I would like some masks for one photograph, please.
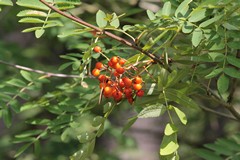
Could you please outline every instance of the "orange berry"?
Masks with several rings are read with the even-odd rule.
[[[139,84],[143,83],[142,82],[142,78],[140,76],[136,76],[134,79],[134,83]]]
[[[109,60],[114,64],[118,63],[119,59],[117,56],[114,56]]]
[[[138,97],[142,97],[144,95],[144,91],[142,90],[138,90],[136,93],[136,94]]]
[[[96,68],[95,67],[92,71],[92,75],[96,77],[100,75],[100,70]]]
[[[118,63],[114,63],[116,64],[113,64],[112,68],[117,69],[121,67],[122,66]]]
[[[101,52],[101,47],[99,46],[95,46],[93,49],[94,52],[99,53]]]
[[[111,97],[112,95],[112,91],[113,91],[112,87],[108,86],[106,86],[103,91],[104,96],[107,97]]]
[[[120,67],[116,69],[116,72],[120,73],[118,74],[123,74],[125,71],[126,70],[122,67]]]
[[[143,87],[142,86],[141,84],[133,84],[133,89],[138,91],[139,90]]]
[[[127,88],[131,87],[132,83],[132,80],[127,77],[125,77],[121,79],[123,80],[123,81],[126,88]]]
[[[101,62],[97,62],[95,65],[95,68],[99,69],[103,68],[103,64]]]
[[[101,82],[106,82],[107,78],[105,75],[99,75],[98,80]]]
[[[124,65],[126,61],[126,60],[121,58],[119,61],[119,63],[120,65]]]

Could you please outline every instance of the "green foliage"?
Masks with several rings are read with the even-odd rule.
[[[113,56],[117,56],[126,60],[125,67],[128,76],[134,80],[134,76],[138,75],[142,76],[145,95],[141,97],[136,96],[135,90],[132,97],[135,115],[130,117],[121,132],[125,132],[140,118],[149,118],[162,117],[166,121],[164,132],[160,146],[159,155],[161,159],[166,160],[180,159],[179,153],[181,145],[178,141],[178,135],[182,125],[188,125],[191,110],[195,110],[204,104],[208,105],[206,110],[222,116],[239,120],[240,116],[235,107],[239,102],[232,101],[236,87],[240,78],[239,41],[240,26],[239,15],[239,0],[227,1],[194,1],[190,0],[178,1],[166,1],[158,12],[147,10],[144,18],[128,24],[130,20],[126,19],[140,12],[130,10],[126,15],[113,12],[109,13],[102,10],[96,11],[94,26],[84,20],[84,16],[77,12],[82,3],[78,0],[48,0],[47,3],[56,9],[51,9],[40,1],[34,0],[17,0],[16,5],[21,7],[21,11],[17,13],[18,22],[26,24],[27,28],[21,32],[35,32],[35,38],[41,38],[44,34],[59,38],[64,45],[65,53],[61,53],[62,62],[58,70],[67,74],[46,72],[1,61],[1,63],[22,70],[0,81],[0,115],[6,127],[10,128],[14,124],[13,117],[20,114],[28,113],[24,120],[30,129],[14,136],[12,142],[23,145],[15,153],[15,158],[20,157],[32,147],[34,146],[35,158],[39,158],[41,154],[41,141],[48,138],[50,142],[54,141],[54,135],[58,135],[57,139],[63,143],[75,142],[74,151],[70,151],[66,154],[74,153],[70,156],[70,160],[92,159],[97,138],[104,134],[111,126],[109,118],[117,108],[129,107],[126,96],[120,101],[114,101],[103,97],[104,90],[99,89],[99,82],[90,74],[96,62],[103,62],[104,66],[100,73],[106,74],[110,70],[110,77],[114,74],[112,69],[105,62]],[[199,156],[206,159],[238,159],[239,143],[239,134],[233,138],[217,140],[214,144],[205,144],[206,149],[196,150]],[[14,5],[10,0],[0,0],[0,5]],[[54,83],[52,77],[71,79]],[[96,53],[92,50],[96,46],[101,47],[101,52]],[[109,78],[105,81],[112,87],[119,84],[112,84]],[[231,115],[222,114],[223,109],[230,111]],[[115,76],[114,80],[120,79],[123,75]],[[122,86],[119,90],[123,93]],[[203,96],[204,103],[201,102]]]
[[[234,135],[229,138],[221,138],[217,139],[214,143],[209,143],[204,145],[204,148],[198,149],[195,151],[198,156],[206,160],[214,159],[218,160],[227,159],[232,160],[239,159],[239,155],[240,143],[239,145],[240,140],[240,136],[239,134],[235,134],[237,135]]]

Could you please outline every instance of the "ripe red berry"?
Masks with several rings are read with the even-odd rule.
[[[99,75],[98,80],[101,82],[106,82],[107,78],[105,75]]]
[[[129,99],[128,97],[128,102],[132,105],[134,100],[133,99],[131,96]]]
[[[125,95],[126,98],[128,98],[132,97],[132,89],[130,88],[125,88],[123,91]]]
[[[108,86],[106,86],[103,91],[104,96],[107,97],[111,97],[112,95],[112,91],[113,91],[112,87]]]
[[[124,65],[126,61],[126,60],[121,58],[119,61],[119,63],[120,65]]]
[[[137,84],[141,84],[142,82],[142,78],[139,76],[137,76],[135,77],[133,82]]]
[[[95,67],[92,71],[92,75],[96,77],[100,75],[100,70],[96,68]]]
[[[97,62],[95,65],[95,68],[99,69],[103,68],[103,64],[101,62]]]
[[[126,88],[127,88],[131,87],[132,83],[132,80],[127,77],[125,77],[121,79],[123,80],[123,81]]]
[[[115,101],[118,102],[122,100],[122,95],[123,95],[121,91],[115,91],[115,93],[114,91],[112,95]]]
[[[142,86],[141,84],[133,84],[133,89],[138,91],[139,90],[143,87]]]
[[[125,71],[126,70],[122,67],[117,68],[116,70],[119,74],[123,74]]]
[[[125,86],[125,85],[122,79],[120,79],[118,84],[120,88],[124,88]]]
[[[108,62],[108,66],[113,68],[114,64],[110,61]]]
[[[117,56],[114,56],[109,60],[114,64],[118,63],[119,59]]]
[[[138,97],[142,97],[144,95],[144,91],[142,90],[138,90],[136,93],[136,94]]]
[[[93,49],[94,52],[99,53],[101,52],[101,47],[99,46],[95,46]]]
[[[115,77],[119,77],[120,76],[118,72],[116,71],[115,70],[113,74]]]

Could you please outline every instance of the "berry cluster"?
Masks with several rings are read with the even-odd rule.
[[[124,65],[126,61],[125,59],[115,56],[113,56],[108,62],[107,66],[100,62],[95,63],[95,67],[92,71],[92,75],[96,77],[98,77],[98,79],[100,83],[100,89],[102,89],[102,93],[105,98],[112,98],[117,102],[119,102],[124,99],[127,99],[130,104],[132,104],[137,95],[137,97],[141,97],[144,95],[144,91],[142,89],[142,85],[143,81],[141,77],[139,76],[131,76],[131,78],[128,77],[128,69]],[[105,72],[102,75],[101,72]]]

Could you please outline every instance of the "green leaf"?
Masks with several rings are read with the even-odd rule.
[[[172,135],[172,134],[177,132],[178,131],[177,127],[173,124],[168,123],[165,128],[164,133],[164,134],[168,136]]]
[[[174,109],[177,115],[181,122],[185,125],[187,124],[187,118],[184,112],[182,112],[179,108],[172,106]]]
[[[72,65],[73,62],[68,62],[63,64],[59,67],[59,69],[57,70],[61,71]]]
[[[20,148],[18,150],[14,156],[14,158],[18,157],[19,156],[26,150],[30,147],[32,143],[28,143],[24,145]]]
[[[105,20],[106,16],[106,14],[101,10],[99,10],[96,15],[96,21],[97,25],[101,28],[103,28],[107,26],[107,21]]]
[[[229,76],[231,77],[240,79],[240,72],[234,68],[226,67],[228,68],[224,68],[224,73]]]
[[[151,11],[149,10],[147,10],[147,14],[149,19],[151,20],[155,20],[156,18],[155,14]]]
[[[165,155],[169,155],[175,152],[176,152],[179,147],[178,143],[177,142],[176,134],[173,134],[169,136],[164,135],[160,148],[160,155],[165,156]]]
[[[30,73],[26,71],[22,70],[21,69],[20,73],[23,77],[25,80],[26,78],[26,80],[31,82],[32,81],[32,77]]]
[[[127,124],[125,125],[124,126],[122,130],[122,134],[123,133],[127,130],[135,123],[138,118],[139,117],[135,116],[129,119],[128,120]]]
[[[112,15],[112,19],[111,20],[110,25],[116,28],[117,28],[121,25],[120,24],[117,14],[116,16],[116,13],[113,13]]]
[[[26,83],[24,81],[17,79],[12,79],[8,81],[7,80],[7,84],[19,87],[21,88],[26,87]]]
[[[104,118],[101,116],[98,116],[94,117],[92,121],[92,125],[93,127],[97,127],[103,123],[104,122]]]
[[[164,105],[160,104],[154,104],[156,105],[152,105],[145,108],[138,114],[138,118],[147,118],[158,117],[165,113],[166,109],[166,107]]]
[[[32,10],[22,10],[24,11],[20,11],[17,15],[19,17],[26,17],[24,16],[31,17],[47,17],[47,13],[43,12],[44,11]]]
[[[23,18],[18,21],[20,23],[44,23],[44,20],[42,20],[38,18],[26,17],[27,18]]]
[[[213,143],[215,144],[204,144],[204,148],[205,147],[214,151],[218,154],[220,154],[230,156],[234,154],[233,151],[232,151],[229,149],[220,145]]]
[[[240,68],[240,59],[233,56],[227,56],[227,60],[229,64],[230,62],[230,64],[235,66],[239,68]],[[239,44],[238,43],[238,45],[239,45]]]
[[[192,24],[187,21],[185,21],[182,28],[182,32],[185,33],[191,33],[192,32],[194,27],[193,24]]]
[[[184,0],[178,7],[175,12],[175,17],[180,17],[185,16],[189,8],[189,3],[193,0]]]
[[[74,71],[79,70],[79,69],[81,65],[81,61],[79,60],[75,61],[72,63],[72,68]]]
[[[191,22],[196,22],[200,21],[206,17],[206,10],[207,12],[206,8],[199,8],[199,7],[195,9],[190,13],[190,16],[188,20]]]
[[[230,48],[235,49],[240,49],[239,41],[230,41],[232,42],[228,42],[227,44]]]
[[[42,27],[33,27],[25,29],[22,31],[23,33],[32,32],[33,31],[42,29]]]
[[[95,146],[96,139],[95,138],[90,142],[88,143],[87,150],[87,155],[89,156],[93,153]]]
[[[226,22],[222,25],[227,29],[230,30],[239,30],[239,28],[233,25]]]
[[[38,156],[39,158],[41,150],[41,146],[39,140],[36,140],[34,143],[34,152],[37,158]]]
[[[20,134],[16,135],[15,134],[15,138],[25,138],[33,136],[38,135],[44,131],[42,130],[38,129],[36,130],[32,130],[26,131]]]
[[[35,31],[35,37],[38,38],[39,38],[44,34],[45,30],[43,29],[39,29]]]
[[[33,0],[35,1],[31,0],[32,1],[26,0],[17,0],[17,5],[24,7],[36,9],[45,10],[49,10],[49,8],[45,5],[39,1],[37,1]]]
[[[171,87],[177,84],[184,78],[189,74],[189,69],[183,69],[179,71],[177,71],[175,70],[171,72],[168,76],[168,81],[166,85],[166,87]]]
[[[169,89],[171,88],[167,89],[166,88],[165,93],[168,100],[169,98],[169,100],[179,104],[184,107],[195,108],[199,107],[198,106],[198,104],[192,100],[192,99],[188,97],[183,93],[177,90],[173,89]]]
[[[219,155],[215,154],[215,153],[205,149],[198,149],[194,151],[196,152],[195,153],[202,158],[204,158],[206,160],[223,160]]]
[[[0,0],[0,5],[2,5],[13,6],[13,4],[11,0]]]
[[[215,69],[207,75],[205,77],[206,79],[210,79],[215,77],[222,72],[223,72],[223,68],[219,68]]]
[[[200,43],[203,38],[203,33],[201,29],[199,28],[197,28],[193,31],[192,36],[192,43],[194,47],[197,47]]]
[[[223,94],[228,90],[229,86],[229,78],[224,74],[223,74],[218,78],[217,82],[217,86],[218,90],[221,95]]]
[[[11,109],[5,108],[2,110],[2,115],[3,121],[6,127],[9,128],[12,124],[12,114],[10,110]]]
[[[206,27],[219,20],[223,15],[216,15],[216,16],[203,22],[198,26],[202,28]]]
[[[95,133],[88,132],[84,132],[82,133],[78,136],[77,137],[80,143],[84,143],[88,142],[92,140],[96,137]]]
[[[167,2],[165,2],[162,9],[162,15],[165,16],[169,16],[171,13],[171,2],[169,1]]]

